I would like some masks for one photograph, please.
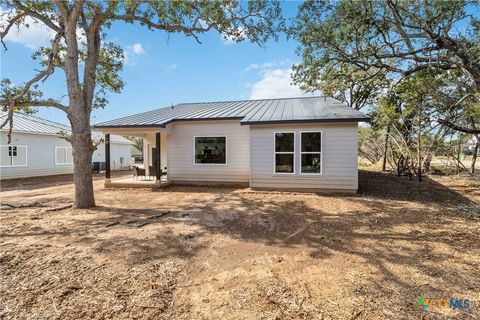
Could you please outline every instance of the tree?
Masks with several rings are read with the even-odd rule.
[[[71,124],[72,134],[67,138],[71,143],[73,148],[75,195],[73,207],[78,208],[87,208],[95,205],[91,172],[91,160],[93,149],[90,125],[90,116],[93,108],[104,107],[107,103],[106,92],[120,92],[124,86],[119,74],[122,69],[123,53],[121,48],[113,43],[104,42],[107,30],[111,27],[112,22],[119,21],[132,24],[137,23],[151,30],[160,30],[170,33],[181,33],[200,42],[199,35],[214,29],[225,37],[234,41],[248,40],[261,46],[271,37],[276,38],[275,30],[282,24],[279,4],[263,0],[241,2],[232,0],[214,1],[143,1],[127,0],[90,1],[82,0],[71,1],[53,0],[4,0],[3,7],[7,10],[3,13],[5,22],[0,34],[2,41],[12,27],[25,23],[25,19],[29,17],[53,30],[55,34],[50,47],[39,49],[33,56],[44,68],[19,88],[7,83],[2,89],[1,106],[10,115],[3,125],[12,124],[12,116],[15,109],[21,107],[54,107],[65,112]],[[57,70],[63,70],[66,80],[68,103],[45,97],[41,91],[36,90],[36,84],[40,81],[44,81]]]
[[[471,80],[475,88],[476,94],[480,91],[480,22],[478,14],[480,10],[480,2],[473,0],[439,1],[397,1],[393,0],[379,1],[362,0],[354,1],[324,1],[306,1],[301,7],[291,32],[300,42],[299,53],[303,60],[296,70],[322,70],[330,66],[339,66],[346,65],[368,72],[381,69],[391,77],[399,78],[412,75],[423,70],[456,70],[462,72],[465,77]],[[441,119],[445,125],[461,132],[480,133],[479,126],[472,128],[470,124],[452,122],[448,119]]]
[[[319,69],[314,66],[302,64],[293,66],[293,77],[294,83],[300,85],[301,89],[308,91],[320,90],[325,95],[331,96],[353,108],[359,110],[367,106],[374,104],[385,88],[388,86],[389,82],[386,78],[383,70],[370,69],[366,71],[344,63],[337,64],[333,63],[328,63],[323,68]]]
[[[373,164],[375,164],[382,158],[384,149],[383,146],[383,139],[381,131],[377,130],[367,127],[359,127],[359,154]]]
[[[132,144],[135,148],[143,153],[143,138],[141,137],[129,136],[127,137],[132,143]]]

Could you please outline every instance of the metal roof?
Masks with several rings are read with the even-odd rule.
[[[30,115],[15,112],[13,116],[13,126],[12,131],[14,132],[38,134],[53,135],[58,135],[63,132],[69,134],[71,131],[70,127],[59,123],[43,119]],[[117,135],[111,135],[111,143],[132,144],[129,140]],[[92,131],[92,140],[100,140],[104,135],[100,132]],[[7,116],[7,112],[0,112],[0,123],[4,122]],[[0,131],[5,132],[9,130],[8,125],[0,129]]]
[[[265,99],[216,102],[184,103],[116,119],[96,124],[94,128],[108,128],[117,127],[121,128],[136,127],[163,127],[174,121],[205,120],[225,120],[238,119],[242,125],[285,123],[326,122],[368,121],[369,117],[331,97],[302,97],[298,98]]]

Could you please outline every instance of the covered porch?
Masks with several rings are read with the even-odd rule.
[[[149,188],[153,189],[160,188],[164,188],[172,184],[168,179],[167,170],[167,134],[165,128],[103,128],[105,139],[105,188]],[[143,139],[143,146],[142,150],[143,156],[143,162],[137,162],[131,159],[131,167],[133,171],[132,175],[113,178],[111,174],[111,160],[110,134],[139,137]]]

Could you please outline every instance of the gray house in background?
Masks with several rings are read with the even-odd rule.
[[[15,113],[13,121],[12,142],[8,144],[7,134],[8,128],[0,129],[0,180],[7,179],[73,173],[73,164],[72,149],[70,143],[58,136],[60,132],[70,133],[70,127],[61,124],[21,113]],[[130,141],[120,136],[112,136],[111,153],[111,168],[115,170],[128,169],[130,165]],[[93,165],[105,167],[105,147],[102,143],[93,154]],[[94,132],[92,138],[97,141],[104,136],[99,132]],[[1,112],[0,117],[1,122],[5,121],[6,114]]]
[[[329,97],[306,97],[302,98],[273,99],[179,104],[97,124],[95,128],[104,131],[107,142],[111,134],[139,136],[144,138],[144,166],[148,175],[156,176],[155,185],[160,186],[171,184],[245,185],[259,189],[314,191],[356,192],[358,187],[358,173],[357,162],[358,154],[357,129],[359,121],[369,121],[367,116]],[[112,180],[107,169],[106,186],[136,186],[136,182]],[[167,179],[162,179],[167,171]]]

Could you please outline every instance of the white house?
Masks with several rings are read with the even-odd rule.
[[[11,144],[7,144],[7,138],[8,128],[4,127],[0,132],[0,180],[5,179],[73,173],[73,166],[72,149],[70,143],[58,136],[62,132],[69,133],[70,127],[61,124],[20,113],[14,113]],[[130,165],[130,141],[120,136],[111,136],[111,168],[115,170],[127,169]],[[105,154],[104,144],[100,144],[93,155],[93,164],[98,167],[101,163],[104,170]],[[99,139],[104,136],[99,132],[93,132],[93,139]],[[1,113],[0,122],[5,121],[6,113]]]
[[[261,189],[356,192],[358,187],[358,171],[357,162],[358,154],[357,129],[359,121],[369,121],[367,116],[329,97],[295,98],[179,104],[98,124],[94,127],[106,133],[106,140],[111,133],[144,137],[144,166],[157,178],[156,185],[162,186],[165,180],[160,179],[167,170],[168,183],[179,184],[239,184]],[[107,172],[106,186],[135,185],[124,180],[112,180]]]

